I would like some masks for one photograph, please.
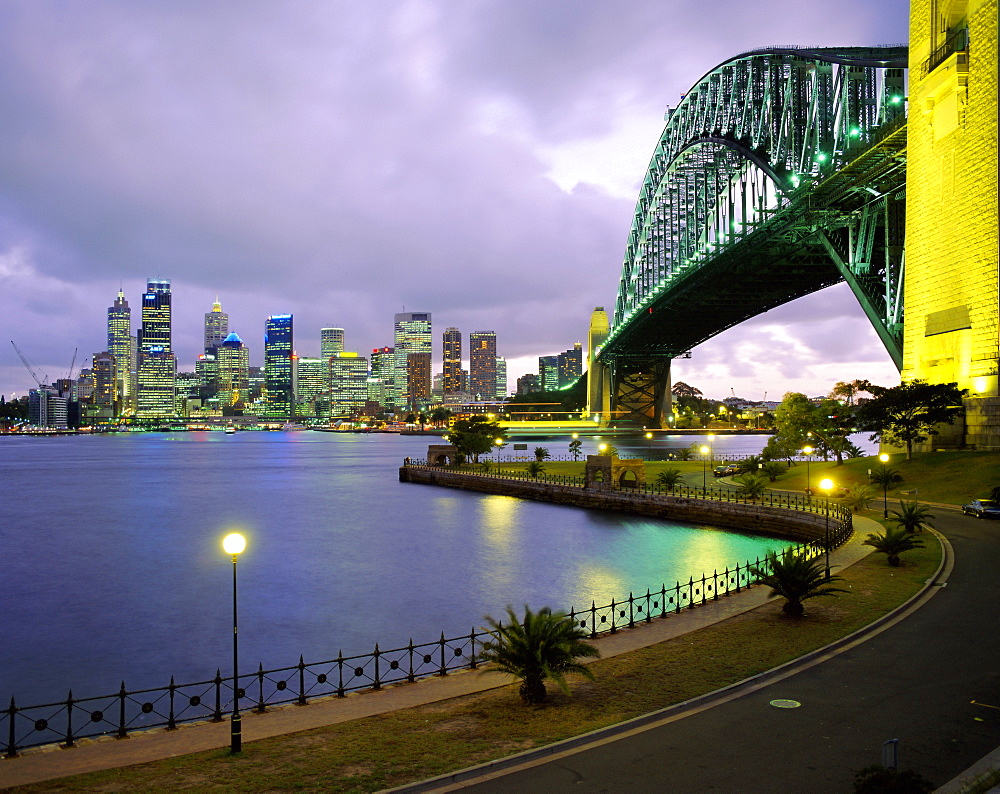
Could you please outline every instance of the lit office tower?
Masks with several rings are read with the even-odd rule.
[[[228,408],[247,401],[249,390],[249,355],[247,347],[236,333],[230,333],[216,348],[216,367],[218,388],[217,395],[221,407]]]
[[[199,355],[195,364],[195,372],[199,389],[204,398],[215,396],[219,389],[219,367],[217,355],[218,347],[215,353],[204,353]]]
[[[329,391],[329,359],[323,358],[299,357],[295,356],[293,360],[294,366],[294,379],[297,409],[295,413],[299,416],[317,416],[317,399],[325,392]],[[365,374],[367,378],[367,369]]]
[[[94,385],[91,402],[95,405],[107,410],[109,416],[117,415],[118,383],[116,358],[111,352],[105,351],[94,354],[92,358],[92,374]]]
[[[404,409],[411,403],[408,391],[408,356],[413,353],[432,353],[431,320],[431,313],[400,313],[394,315],[394,365],[393,392],[390,396],[394,407]],[[428,378],[428,394],[430,383]]]
[[[324,361],[328,362],[331,356],[344,351],[344,339],[345,333],[343,328],[329,327],[325,327],[321,329],[320,356]]]
[[[541,391],[554,391],[559,389],[559,379],[558,356],[544,356],[539,358],[539,365],[538,386]]]
[[[355,414],[363,410],[369,398],[370,379],[369,374],[369,363],[367,358],[358,356],[357,352],[336,352],[329,358],[329,377],[331,385],[330,396],[330,406],[331,416],[342,416]]]
[[[229,317],[223,310],[217,296],[212,310],[204,315],[204,349],[206,353],[214,353],[214,349],[224,341],[229,334]]]
[[[432,373],[431,352],[414,352],[407,355],[407,384],[408,406],[412,411],[418,411],[427,407],[431,400]]]
[[[131,311],[123,292],[120,290],[112,306],[108,310],[107,350],[115,357],[116,389],[115,403],[121,412],[131,412],[134,394],[133,373],[135,369],[135,340],[131,331]]]
[[[505,358],[498,356],[496,359],[496,400],[504,400],[507,396],[507,364]]]
[[[269,316],[265,325],[264,355],[264,363],[266,398],[266,411],[268,416],[283,418],[287,418],[291,415],[293,406],[293,371],[292,367],[293,345],[293,315],[286,314]]]
[[[582,347],[581,343],[577,342],[572,349],[565,351],[558,355],[559,383],[560,388],[570,385],[577,381],[582,376]]]
[[[391,405],[391,395],[394,372],[394,349],[390,347],[372,349],[367,399],[384,407]]]
[[[443,369],[442,390],[444,395],[450,395],[463,391],[461,333],[458,328],[448,327],[443,334]]]
[[[150,279],[147,283],[147,290],[143,297],[141,312],[142,324],[137,337],[138,355],[138,376],[136,402],[136,416],[140,418],[157,418],[170,417],[176,414],[175,397],[176,362],[171,348],[171,301],[170,280]]]
[[[469,339],[470,360],[469,379],[469,390],[475,399],[490,401],[494,399],[497,391],[496,376],[496,333],[491,331],[471,332]]]

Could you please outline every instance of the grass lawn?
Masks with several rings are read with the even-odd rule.
[[[334,792],[369,792],[432,776],[563,739],[677,703],[772,668],[863,627],[915,594],[939,564],[940,548],[928,534],[928,548],[907,552],[900,568],[890,568],[882,555],[873,554],[843,572],[846,594],[806,602],[807,616],[798,621],[783,616],[779,600],[715,625],[648,648],[592,663],[597,681],[573,679],[571,697],[555,691],[547,705],[524,707],[514,686],[328,727],[245,744],[241,757],[230,757],[226,748],[138,766],[52,781],[24,789],[31,791],[118,791],[176,789],[263,791],[324,790]]]

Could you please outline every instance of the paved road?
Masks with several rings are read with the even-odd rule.
[[[952,510],[938,509],[936,525],[952,542],[956,564],[945,586],[917,611],[862,644],[793,676],[688,717],[494,779],[469,783],[463,788],[478,792],[765,792],[769,794],[841,794],[851,791],[854,771],[879,761],[881,744],[888,739],[899,739],[900,767],[915,769],[940,786],[1000,745],[1000,522],[977,521]],[[769,705],[774,698],[800,701],[800,708],[782,709]]]

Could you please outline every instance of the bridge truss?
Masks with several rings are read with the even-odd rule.
[[[668,114],[639,195],[628,241],[611,330],[598,359],[611,370],[612,408],[618,418],[657,426],[669,401],[669,361],[723,330],[784,303],[846,279],[897,365],[901,365],[904,188],[905,184],[905,47],[820,49],[775,48],[739,55],[706,74]]]

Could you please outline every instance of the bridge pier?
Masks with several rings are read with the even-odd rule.
[[[665,419],[671,413],[671,394],[670,371],[671,358],[663,356],[642,358],[618,358],[611,366],[612,399],[611,410],[612,421],[618,424],[630,424],[642,427],[660,429],[664,427]]]

